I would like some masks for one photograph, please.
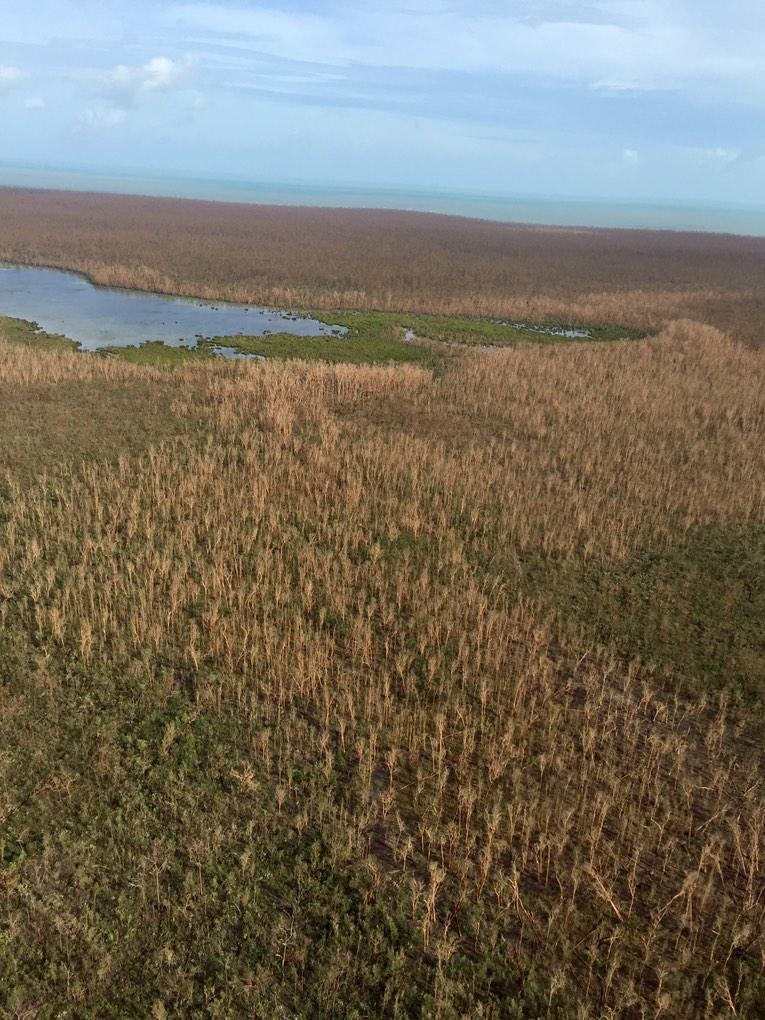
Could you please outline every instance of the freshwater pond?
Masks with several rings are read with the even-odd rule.
[[[83,349],[91,351],[106,346],[136,346],[148,341],[161,341],[170,346],[195,347],[199,337],[251,336],[282,333],[304,336],[343,335],[347,330],[287,312],[220,302],[212,302],[96,286],[77,274],[55,270],[0,264],[0,314],[36,322],[45,332],[61,334],[80,342]],[[220,346],[219,353],[235,356],[236,352]]]

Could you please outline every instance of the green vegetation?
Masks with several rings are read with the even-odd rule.
[[[614,650],[622,659],[642,661],[644,668],[692,696],[715,694],[723,690],[734,700],[763,707],[765,700],[765,534],[759,527],[720,529],[712,526],[678,538],[672,545],[637,549],[628,559],[617,561],[600,557],[557,560],[534,556],[506,566],[507,576],[515,576],[520,589],[533,599],[542,599],[558,616],[567,631]]]
[[[572,325],[551,322],[532,325],[513,324],[480,317],[421,315],[410,313],[378,312],[325,312],[312,311],[305,313],[329,325],[346,327],[352,336],[371,343],[379,339],[402,339],[409,330],[417,338],[444,343],[475,346],[513,346],[523,343],[543,343],[572,342],[560,332],[570,330],[588,333],[588,339],[599,341],[644,338],[646,334],[645,330],[616,326]]]
[[[199,709],[191,692],[171,693],[178,684],[168,674],[165,694],[139,669],[120,677],[107,670],[72,666],[55,691],[36,681],[34,693],[24,690],[30,677],[21,665],[6,678],[1,696],[17,708],[13,729],[0,723],[6,766],[3,777],[13,791],[14,810],[4,824],[0,861],[6,893],[0,930],[0,1013],[14,1016],[33,1008],[42,1020],[55,1017],[63,1010],[95,1020],[153,1016],[271,1019],[283,1015],[331,1020],[374,1015],[443,1015],[437,1004],[447,999],[469,1016],[477,1000],[473,982],[477,979],[502,1017],[567,1019],[562,1005],[548,1012],[549,988],[530,971],[523,976],[504,957],[500,930],[496,957],[477,966],[459,952],[440,962],[423,948],[423,935],[406,888],[395,889],[372,858],[365,861],[341,843],[329,825],[306,824],[292,804],[293,792],[310,788],[332,798],[341,777],[326,775],[310,754],[295,747],[286,789],[257,762],[258,747],[279,735],[274,727],[255,727],[245,715]],[[22,884],[34,867],[35,926],[22,915]],[[482,938],[483,911],[473,911],[474,938]],[[34,769],[22,764],[34,749]]]
[[[395,327],[383,321],[382,328],[352,329],[344,336],[300,336],[284,333],[261,336],[227,336],[201,341],[201,345],[212,351],[219,346],[230,348],[240,353],[272,359],[318,361],[334,364],[340,363],[359,364],[416,363],[434,366],[442,360],[446,352],[440,352],[431,345],[404,342]]]
[[[712,329],[684,324],[638,344],[522,344],[517,350],[466,350],[441,363],[378,365],[183,360],[174,371],[0,340],[0,936],[0,1015],[16,1018],[243,1018],[575,1020],[759,1020],[765,1013],[765,772],[761,751],[765,713],[765,506],[765,363]],[[381,320],[371,315],[346,342],[373,343]],[[388,343],[406,345],[388,318]]]
[[[412,362],[435,368],[457,352],[446,346],[512,346],[528,343],[571,343],[571,339],[559,332],[570,327],[553,324],[532,328],[499,323],[489,319],[376,312],[319,312],[312,310],[303,313],[328,325],[344,327],[347,331],[343,336],[299,336],[283,333],[261,336],[229,336],[206,339],[199,344],[211,350],[222,345],[242,353],[266,358],[315,360],[331,363],[376,364],[395,362]],[[579,328],[592,340],[638,339],[646,336],[643,331],[628,328],[591,326]]]
[[[212,351],[202,346],[196,347],[172,346],[166,344],[162,341],[147,341],[137,346],[133,345],[122,346],[112,345],[99,348],[98,353],[106,356],[118,358],[131,364],[164,367],[174,367],[192,361],[206,360],[215,356]]]
[[[201,338],[195,346],[171,346],[161,341],[147,341],[139,345],[108,345],[98,349],[100,355],[143,366],[171,367],[219,356],[216,349],[223,347],[248,355],[284,360],[300,360],[356,364],[413,363],[436,369],[458,353],[452,346],[508,346],[526,343],[570,343],[570,339],[554,332],[568,327],[552,324],[547,327],[519,328],[485,319],[450,316],[405,315],[396,313],[307,312],[327,325],[344,327],[347,331],[343,336],[303,336],[283,333],[260,336],[230,336]],[[79,350],[79,343],[62,336],[45,333],[34,323],[0,316],[0,336],[13,343],[31,345],[40,350]],[[624,327],[582,327],[592,340],[636,339],[645,335],[640,331]]]
[[[44,331],[36,323],[21,319],[0,315],[0,337],[7,342],[17,344],[32,346],[38,350],[77,350],[81,346],[78,342],[58,334],[51,334]]]
[[[648,550],[617,566],[600,564],[585,571],[579,597],[567,601],[568,612],[591,630],[598,641],[615,647],[622,656],[637,657],[694,695],[726,689],[732,698],[763,706],[765,699],[765,533],[761,527],[711,527],[687,535],[670,549]]]

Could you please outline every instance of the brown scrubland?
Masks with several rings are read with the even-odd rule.
[[[533,227],[410,212],[258,206],[187,200],[0,188],[0,259],[77,270],[99,284],[287,307],[378,310],[509,317],[656,329],[675,318],[690,318],[711,324],[750,343],[761,342],[765,305],[765,238],[673,232]]]
[[[650,340],[467,351],[438,374],[418,366],[198,363],[170,371],[0,342],[0,422],[13,440],[0,455],[0,600],[2,687],[0,775],[0,967],[8,1016],[587,1018],[760,1018],[765,1015],[765,771],[762,752],[765,657],[762,629],[765,504],[765,364],[761,355],[709,325],[676,320]],[[353,301],[358,278],[351,264],[367,229],[382,229],[381,254],[364,299],[416,303],[407,274],[430,273],[426,304],[448,291],[459,310],[500,312],[515,267],[528,294],[545,266],[580,246],[590,261],[542,285],[539,315],[593,277],[605,296],[581,293],[582,309],[661,318],[681,308],[714,308],[731,239],[643,238],[620,263],[600,264],[613,240],[591,232],[540,232],[408,216],[255,210],[239,233],[240,211],[199,204],[48,195],[34,218],[27,193],[2,195],[3,257],[31,256],[133,285],[185,285],[254,300],[304,300]],[[272,263],[282,228],[293,256],[308,222],[301,282],[282,293],[286,262]],[[736,290],[755,294],[760,243],[736,241],[752,274]],[[656,266],[655,291],[629,288],[636,265]],[[123,428],[107,428],[117,405]],[[198,246],[187,232],[203,220]],[[455,251],[472,253],[462,271]]]

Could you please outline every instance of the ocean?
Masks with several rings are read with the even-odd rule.
[[[434,191],[250,182],[245,181],[186,177],[122,175],[83,171],[0,166],[0,186],[16,186],[202,199],[219,201],[300,206],[400,209],[472,217],[496,221],[555,226],[652,229],[716,232],[765,237],[765,207],[724,207],[634,202],[619,202]]]

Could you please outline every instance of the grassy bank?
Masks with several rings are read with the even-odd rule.
[[[467,347],[512,346],[531,343],[569,343],[583,340],[604,341],[645,338],[644,332],[626,327],[581,326],[574,337],[569,337],[565,326],[553,323],[535,327],[503,323],[488,319],[372,312],[309,312],[303,313],[330,326],[343,328],[342,335],[304,336],[284,333],[249,336],[242,335],[199,338],[194,346],[172,346],[160,341],[147,341],[139,345],[107,345],[98,349],[100,355],[139,365],[173,368],[187,362],[219,356],[221,348],[244,355],[268,359],[318,361],[333,364],[368,364],[415,363],[437,370]],[[77,349],[80,345],[65,337],[43,332],[35,323],[0,317],[0,330],[9,342],[31,344],[39,350]]]
[[[646,336],[646,331],[621,325],[604,326],[555,321],[535,324],[510,323],[484,317],[467,317],[455,315],[419,315],[412,313],[374,312],[350,312],[334,311],[330,314],[315,311],[306,313],[329,325],[344,326],[352,336],[363,340],[402,338],[407,335],[436,342],[464,346],[512,346],[528,343],[561,343],[572,342],[567,332],[582,333],[588,338],[597,341],[611,341],[619,339],[640,339]]]
[[[78,350],[80,346],[78,342],[62,335],[44,332],[36,323],[30,321],[6,316],[0,316],[0,336],[5,342],[19,345],[30,346],[37,350],[49,351],[58,350]]]
[[[197,347],[171,346],[161,341],[148,341],[138,345],[109,345],[99,348],[97,354],[118,359],[136,365],[148,365],[160,367],[177,367],[190,361],[207,360],[215,356],[214,351],[201,346]]]
[[[164,369],[0,341],[0,522],[0,1008],[11,1016],[528,1018],[761,1017],[765,1008],[765,863],[763,559],[765,444],[765,369],[762,358],[707,327],[681,323],[644,342],[534,344],[460,353],[439,366],[232,362],[211,357]]]

